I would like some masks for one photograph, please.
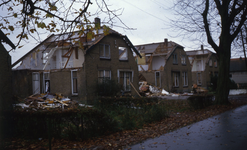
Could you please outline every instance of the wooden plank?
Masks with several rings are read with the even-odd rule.
[[[137,94],[141,97],[142,97],[136,89],[130,81],[130,84],[134,89]]]

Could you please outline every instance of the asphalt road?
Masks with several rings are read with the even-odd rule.
[[[156,138],[147,140],[141,143],[131,146],[131,150],[247,150],[247,105],[245,105],[230,111],[225,112],[221,114],[204,120],[185,127],[179,129]],[[239,96],[239,99],[247,100],[245,96]],[[228,98],[237,98],[235,96]]]

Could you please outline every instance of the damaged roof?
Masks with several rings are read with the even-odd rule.
[[[168,41],[166,38],[164,42],[153,43],[138,45],[135,46],[137,50],[141,53],[149,54],[160,55],[168,55],[174,51],[174,49],[178,46],[183,48],[184,47],[172,41]]]
[[[61,45],[61,47],[65,45],[70,46],[78,46],[79,44],[75,42],[76,40],[78,41],[80,40],[85,48],[85,52],[87,53],[91,49],[105,37],[111,35],[113,35],[121,37],[125,42],[140,58],[142,57],[140,54],[133,45],[126,35],[123,35],[119,33],[114,30],[110,29],[108,34],[105,34],[102,30],[98,32],[102,32],[98,34],[94,38],[90,40],[86,39],[85,41],[82,41],[81,38],[87,38],[86,35],[87,34],[83,34],[79,31],[60,34],[55,35],[53,34],[39,44],[31,50],[18,60],[14,63],[12,64],[12,68],[18,64],[20,62],[28,55],[34,51],[40,46],[42,45],[46,45],[47,47]],[[103,27],[100,28],[103,29]],[[47,48],[44,50],[45,51]]]

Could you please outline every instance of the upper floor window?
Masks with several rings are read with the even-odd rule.
[[[212,66],[212,59],[210,59],[209,62],[209,66]]]
[[[126,47],[120,47],[118,48],[119,52],[119,60],[128,60],[128,51]]]
[[[177,54],[175,52],[173,55],[173,64],[178,64]]]
[[[214,67],[217,67],[217,60],[215,60],[214,63]]]
[[[48,59],[48,55],[49,53],[48,52],[44,52],[43,54],[43,58],[42,62],[45,63],[46,63]]]
[[[110,59],[111,55],[110,57],[110,45],[104,44],[100,44],[99,46],[100,54],[100,58]]]
[[[181,56],[181,62],[184,66],[186,63],[186,58],[183,54],[183,56]]]

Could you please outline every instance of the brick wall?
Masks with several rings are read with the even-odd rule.
[[[94,99],[96,95],[96,88],[98,77],[98,70],[111,70],[111,79],[118,81],[117,74],[117,70],[120,69],[134,70],[133,84],[136,88],[137,90],[138,88],[138,75],[139,75],[138,71],[137,64],[133,56],[132,52],[120,36],[109,35],[105,37],[98,43],[109,44],[110,46],[110,51],[111,59],[100,59],[99,50],[99,44],[95,45],[93,48],[88,51],[85,57],[85,61],[84,65],[85,69],[85,73],[86,83],[87,89],[85,94],[87,95],[89,101]],[[119,46],[124,47],[128,47],[128,60],[126,61],[120,61],[119,58],[119,53],[118,48]],[[136,95],[136,94],[132,87],[131,93],[132,95]]]

